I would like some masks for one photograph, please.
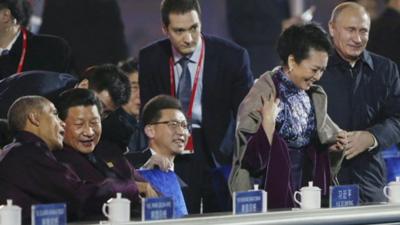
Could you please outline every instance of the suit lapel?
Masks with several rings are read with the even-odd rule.
[[[217,87],[216,88],[217,81],[216,81],[218,69],[218,64],[219,60],[216,57],[215,53],[215,49],[212,45],[212,43],[209,38],[206,37],[208,36],[204,36],[205,44],[205,56],[204,60],[203,79],[202,102],[203,116],[203,120],[204,118],[205,110],[207,109],[206,104],[207,106],[207,99],[213,99],[212,95]]]

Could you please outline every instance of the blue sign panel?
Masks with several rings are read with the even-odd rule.
[[[339,186],[331,186],[330,189],[330,207],[333,208],[341,207],[358,206],[359,204],[359,189],[358,185],[343,185]]]
[[[158,198],[144,198],[142,201],[142,221],[153,220],[157,220],[168,219],[173,218],[174,214],[174,206],[173,199],[170,197],[162,197]]]
[[[42,204],[32,205],[32,209],[31,207],[32,213],[31,217],[32,219],[32,225],[63,225],[67,224],[66,204],[62,203],[58,204]]]
[[[233,204],[233,213],[236,214],[258,213],[259,213],[268,211],[267,210],[267,193],[263,190],[253,190],[249,191],[241,192],[236,192],[234,193]]]

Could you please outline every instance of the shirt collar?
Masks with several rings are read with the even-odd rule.
[[[329,59],[328,65],[331,66],[337,65],[340,64],[349,65],[349,63],[340,56],[336,50],[334,52]],[[359,59],[363,63],[369,66],[371,70],[374,70],[374,66],[371,55],[370,54],[367,50],[364,50],[361,55]]]
[[[198,42],[194,51],[188,58],[189,58],[189,62],[195,63],[197,64],[199,60],[201,52],[201,50],[203,43],[201,36],[200,39]],[[183,55],[178,52],[175,48],[175,47],[172,46],[172,52],[174,60],[174,62],[175,66],[178,62],[183,56]]]
[[[4,48],[0,48],[0,54],[5,50],[6,50],[10,51],[12,47],[18,38],[21,32],[20,28],[12,40],[8,45],[9,46],[5,46],[7,47],[3,49]]]

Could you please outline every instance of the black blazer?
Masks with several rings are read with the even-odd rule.
[[[232,152],[234,140],[234,132],[228,132],[229,128],[233,130],[238,107],[242,100],[248,92],[253,83],[253,77],[250,68],[248,55],[246,50],[235,44],[219,38],[210,36],[204,35],[205,45],[205,54],[203,74],[202,109],[202,128],[204,140],[202,146],[206,146],[209,152],[213,153],[219,163],[230,164],[232,161]],[[141,50],[139,54],[139,79],[141,90],[141,100],[143,105],[151,98],[160,94],[170,94],[169,58],[173,55],[169,39],[165,39],[154,43]]]
[[[44,70],[63,73],[64,72],[70,72],[71,68],[71,50],[66,41],[56,36],[44,35],[35,35],[27,31],[27,49],[25,61],[23,68],[23,71],[38,70]],[[0,56],[0,80],[15,73],[16,74],[22,51],[22,31],[11,49],[8,55]]]

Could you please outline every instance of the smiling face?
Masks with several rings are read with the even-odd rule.
[[[182,14],[178,13],[170,13],[169,18],[170,23],[169,23],[168,27],[163,26],[163,32],[167,35],[170,40],[172,45],[180,54],[185,55],[191,54],[194,52],[198,42],[200,41],[201,29],[201,23],[197,11],[193,10]]]
[[[81,153],[88,154],[92,152],[99,141],[101,134],[101,118],[98,109],[95,105],[91,105],[87,106],[77,106],[69,108],[67,116],[65,120],[65,129],[64,142],[68,145]]]
[[[187,124],[186,118],[184,114],[180,110],[174,109],[162,109],[161,112],[161,118],[156,122],[161,122],[174,121],[180,123],[175,127],[171,126],[166,123],[150,124],[146,126],[145,130],[146,134],[149,138],[149,147],[151,148],[160,154],[167,156],[173,156],[182,153],[186,146],[188,140],[189,134],[188,130],[183,128],[180,124]]]
[[[313,83],[319,80],[326,68],[328,60],[328,56],[327,52],[310,49],[307,58],[303,60],[299,63],[296,63],[293,56],[290,54],[288,62],[290,68],[292,68],[291,72],[287,73],[290,80],[299,88],[303,90],[309,90]]]
[[[345,60],[351,63],[355,62],[359,57],[361,55],[367,44],[369,36],[370,23],[370,19],[367,13],[361,8],[348,7],[344,9],[337,16],[335,20],[330,22],[329,27],[330,34],[332,37],[335,48],[340,56]]]

